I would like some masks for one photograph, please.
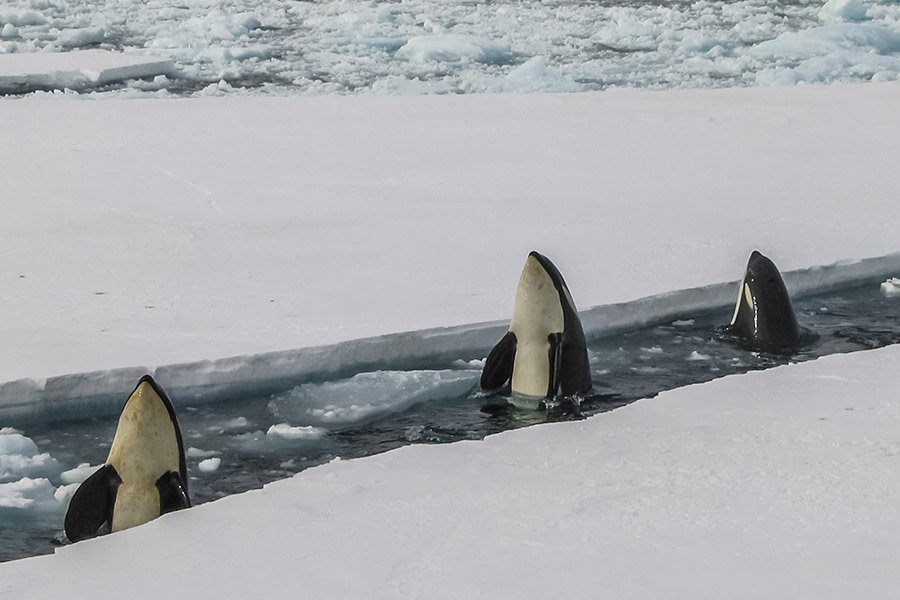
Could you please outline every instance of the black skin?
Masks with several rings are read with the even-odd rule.
[[[795,352],[800,342],[800,329],[782,276],[772,261],[755,250],[749,260],[745,277],[742,284],[737,317],[734,324],[725,328],[726,333],[739,338],[752,349],[777,354],[790,354]],[[747,305],[743,289],[744,284],[748,285],[753,303],[752,307]]]
[[[114,467],[106,464],[81,484],[71,500],[65,519],[65,529],[68,539],[73,542],[107,533],[111,527],[117,492],[122,480]],[[179,454],[179,472],[170,471],[164,474],[155,482],[160,498],[160,515],[191,506],[188,490],[186,464],[182,438],[172,403],[167,396],[150,375],[146,375],[139,380],[135,390],[144,382],[149,383],[165,405],[175,430]]]
[[[567,286],[561,274],[551,261],[537,252],[531,252],[530,256],[536,258],[551,278],[557,291],[564,318],[564,332],[551,334],[548,340],[550,348],[548,358],[551,376],[547,392],[547,398],[569,397],[579,394],[588,394],[592,388],[589,364],[584,333],[579,317],[566,298]],[[511,380],[517,341],[514,332],[508,332],[493,349],[488,356],[481,379],[481,387],[486,390],[497,390]]]
[[[186,493],[187,491],[188,479],[186,466],[186,462],[182,436],[173,405],[165,392],[155,381],[151,375],[147,374],[142,377],[129,396],[129,399],[140,385],[145,382],[151,386],[164,403],[175,430],[178,447],[179,459],[179,473]]]
[[[97,536],[110,530],[112,522],[118,488],[122,481],[115,468],[110,465],[104,465],[81,484],[71,500],[65,519],[65,532],[70,541],[75,542]],[[160,498],[160,515],[184,508],[189,508],[191,504],[186,489],[178,473],[170,471],[160,477],[156,483]]]

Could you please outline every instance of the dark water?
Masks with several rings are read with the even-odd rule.
[[[190,491],[195,504],[255,488],[338,457],[349,458],[371,455],[412,443],[445,443],[466,439],[480,439],[493,433],[551,421],[572,420],[616,408],[638,399],[654,396],[662,391],[738,373],[808,360],[826,355],[876,348],[900,342],[900,298],[883,297],[877,284],[794,302],[799,324],[815,335],[796,354],[788,357],[747,351],[722,334],[719,327],[730,319],[731,308],[590,341],[589,349],[594,386],[593,395],[585,399],[577,412],[558,410],[483,410],[484,406],[504,401],[504,396],[488,396],[477,390],[477,372],[462,373],[473,382],[468,393],[432,396],[439,399],[412,404],[409,408],[339,425],[326,425],[327,433],[314,440],[287,440],[264,435],[269,427],[286,419],[273,405],[283,408],[292,396],[288,393],[275,397],[241,398],[231,402],[181,409],[178,415],[186,446],[214,453],[222,461],[216,472],[202,473],[197,465],[203,456],[189,456]],[[117,421],[116,417],[32,426],[22,431],[37,443],[42,452],[49,452],[67,469],[82,463],[100,464],[105,460]],[[49,552],[62,541],[62,514],[52,513],[13,523],[0,521],[0,561]],[[386,386],[397,381],[397,394],[408,394],[402,375],[387,379]]]

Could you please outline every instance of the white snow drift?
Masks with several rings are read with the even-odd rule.
[[[891,598],[900,584],[895,562],[900,531],[897,423],[900,410],[893,383],[900,363],[900,348],[892,347],[742,375],[675,390],[581,422],[540,426],[453,445],[413,446],[363,459],[333,462],[250,492],[172,514],[138,528],[61,549],[56,555],[0,564],[0,578],[5,592],[35,599],[84,596],[116,599],[125,585],[136,599],[183,593],[199,599],[239,595],[277,595],[299,587],[312,598],[424,598],[721,598],[724,589],[732,598]],[[146,577],[148,565],[165,577]]]

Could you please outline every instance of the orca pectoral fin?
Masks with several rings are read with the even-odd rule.
[[[66,535],[70,541],[75,542],[95,536],[104,524],[109,520],[117,488],[121,480],[116,471],[111,465],[104,465],[82,483],[76,491],[71,500],[65,518],[64,526]]]
[[[553,333],[548,336],[549,350],[548,349],[549,369],[549,381],[547,395],[548,398],[554,398],[557,394],[560,388],[561,380],[561,371],[563,355],[562,338],[562,333]]]
[[[173,471],[169,471],[160,477],[156,482],[156,486],[158,490],[160,499],[160,515],[177,510],[190,507],[191,503],[185,486],[179,473]]]
[[[481,387],[486,390],[498,389],[511,379],[517,343],[515,333],[508,332],[492,350],[487,357],[481,380]]]

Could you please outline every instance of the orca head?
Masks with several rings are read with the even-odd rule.
[[[779,352],[789,352],[795,350],[800,338],[799,328],[789,295],[780,272],[772,261],[758,251],[754,251],[750,256],[733,317],[728,329],[732,333],[744,338],[754,346],[766,351]]]
[[[177,470],[187,486],[187,476],[182,438],[173,407],[165,393],[149,375],[144,375],[126,401],[121,413],[107,462],[113,465],[122,476],[156,480],[167,470]]]
[[[564,289],[565,285],[559,272],[549,259],[536,252],[531,252],[527,258],[520,277],[516,293],[514,308],[509,330],[513,332],[519,337],[535,337],[544,340],[552,333],[561,333],[565,326],[565,318],[559,290],[561,284]]]

